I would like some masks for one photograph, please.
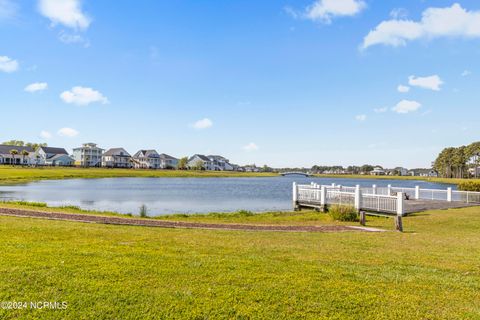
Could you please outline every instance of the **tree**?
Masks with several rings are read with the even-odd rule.
[[[12,157],[12,162],[14,166],[15,164],[15,156],[18,155],[19,151],[18,153],[18,150],[14,149],[12,149],[9,151]]]
[[[204,162],[201,160],[197,160],[194,164],[192,168],[194,170],[202,170],[206,169],[204,167]]]
[[[7,141],[2,143],[3,145],[18,146],[25,146],[25,145],[24,141],[18,140],[9,140],[11,141]]]
[[[177,169],[182,170],[186,170],[187,168],[188,161],[188,157],[183,157],[181,158],[180,158],[177,165]]]
[[[26,164],[25,163],[25,157],[29,155],[29,152],[25,150],[22,150],[21,155],[22,153],[22,165]]]

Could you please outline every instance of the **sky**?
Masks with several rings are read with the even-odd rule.
[[[276,0],[186,1],[140,0],[136,1],[50,0],[0,0],[0,142],[13,139],[45,143],[70,150],[86,142],[96,142],[101,148],[123,147],[132,154],[141,149],[152,149],[178,157],[196,154],[220,154],[239,164],[269,165],[276,167],[377,164],[387,167],[428,167],[443,147],[463,145],[480,139],[480,2],[472,0],[447,1],[411,0]]]

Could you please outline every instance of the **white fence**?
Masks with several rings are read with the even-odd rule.
[[[294,206],[300,205],[305,206],[322,207],[328,205],[342,205],[354,207],[359,210],[368,210],[377,212],[392,213],[402,216],[405,212],[403,203],[404,199],[404,194],[399,192],[396,196],[390,195],[366,193],[358,186],[354,187],[332,186],[321,186],[316,184],[306,185],[297,185],[293,183],[293,198]],[[371,190],[364,190],[367,192]]]
[[[308,204],[316,206],[321,206],[334,204],[351,206],[359,209],[372,210],[380,212],[394,213],[404,215],[404,196],[415,200],[457,201],[469,203],[480,203],[480,192],[460,191],[449,188],[445,190],[437,189],[423,189],[418,186],[413,188],[395,187],[389,185],[386,187],[378,187],[374,185],[371,187],[362,187],[358,186],[354,187],[343,186],[334,184],[330,185],[320,185],[313,183],[306,185],[296,185],[294,182],[294,205],[301,204]]]

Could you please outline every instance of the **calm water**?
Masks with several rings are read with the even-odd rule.
[[[149,215],[159,215],[173,213],[199,213],[236,211],[241,209],[254,211],[285,210],[291,209],[291,202],[292,182],[304,184],[314,182],[321,184],[329,184],[334,183],[346,186],[370,186],[374,183],[378,186],[386,186],[390,184],[395,186],[413,187],[417,184],[423,188],[444,189],[452,185],[440,184],[418,181],[378,180],[368,180],[321,178],[306,178],[298,176],[288,177],[256,178],[132,178],[86,179],[44,181],[34,182],[23,185],[9,186],[0,186],[0,200],[17,200],[45,202],[50,206],[75,205],[84,209],[118,211],[117,212],[138,214],[139,208],[143,203],[147,206]]]

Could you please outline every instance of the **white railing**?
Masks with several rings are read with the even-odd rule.
[[[341,205],[354,207],[358,210],[369,210],[386,213],[392,213],[402,216],[404,213],[404,194],[399,192],[396,196],[377,194],[363,194],[360,186],[346,188],[347,191],[341,191],[340,188],[329,186],[322,186],[314,184],[310,185],[297,185],[293,182],[293,202],[295,207],[304,205],[305,206],[321,207],[329,205]],[[348,192],[353,189],[355,192]]]
[[[419,189],[419,199],[428,200],[437,200],[448,201],[448,190],[432,189]]]
[[[361,205],[362,209],[371,210],[375,210],[373,211],[380,212],[397,213],[398,204],[397,206],[398,197],[396,196],[383,195],[363,194],[361,201]]]
[[[391,191],[392,193],[396,193],[400,192],[406,194],[408,197],[413,198],[415,197],[416,188],[412,188],[396,187],[391,187]]]
[[[464,191],[460,191],[454,190],[456,191],[452,191],[452,200],[455,201],[460,201],[468,203],[480,203],[480,192]]]
[[[326,190],[326,199],[325,204],[334,204],[339,205],[352,206],[352,208],[355,204],[355,193],[343,191],[330,190]]]

